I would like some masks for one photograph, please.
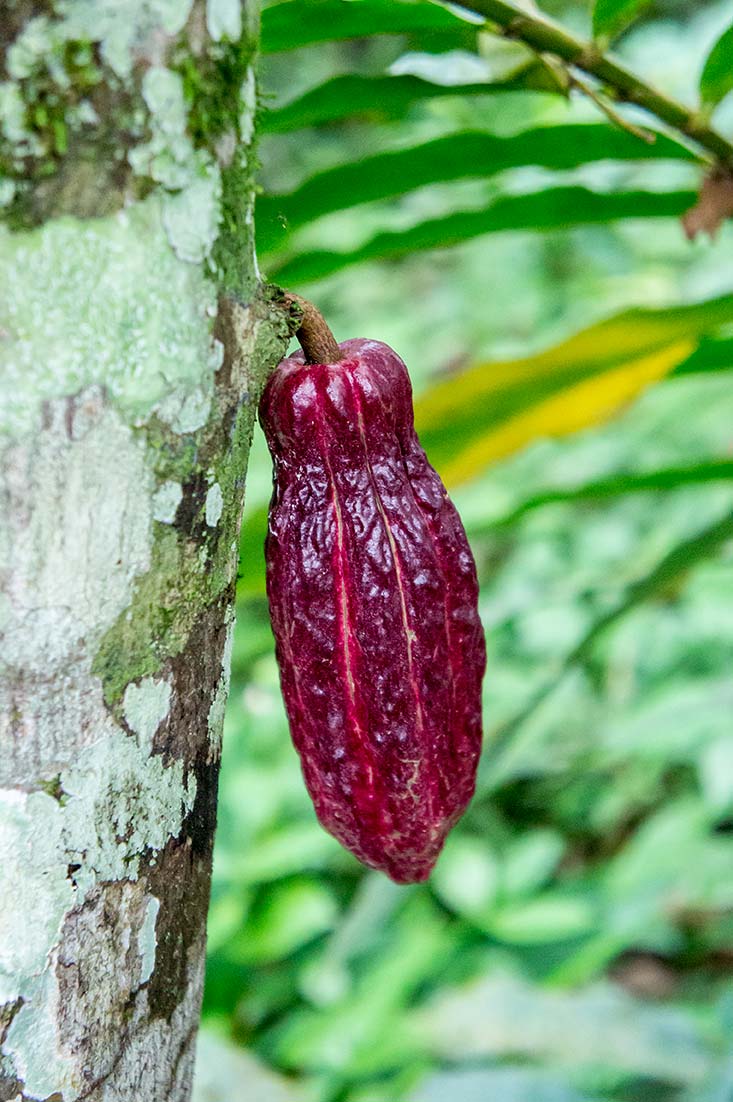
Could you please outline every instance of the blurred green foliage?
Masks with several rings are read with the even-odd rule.
[[[537,63],[433,5],[290,3],[266,10],[261,86],[272,111],[261,141],[265,273],[304,272],[291,286],[319,302],[339,337],[374,336],[395,346],[411,368],[428,454],[447,475],[470,443],[483,458],[462,467],[455,494],[478,561],[489,661],[484,691],[486,740],[476,799],[451,837],[428,885],[402,888],[361,867],[316,823],[284,717],[264,596],[261,545],[270,481],[269,459],[258,434],[249,472],[231,696],[226,719],[198,1102],[445,1102],[729,1102],[733,1097],[733,407],[730,382],[733,365],[733,228],[724,226],[716,243],[684,241],[673,204],[647,219],[652,203],[584,227],[574,218],[478,237],[476,228],[445,237],[423,228],[530,198],[539,212],[558,187],[613,197],[694,192],[700,172],[686,160],[605,159],[590,165],[563,138],[590,121],[589,135],[606,128],[608,151],[632,150],[632,136],[611,129],[586,100],[567,101],[522,81]],[[649,80],[692,102],[708,54],[731,22],[729,3],[599,3],[595,30],[622,34],[617,47]],[[487,135],[487,149],[520,149],[499,174],[442,172],[402,179],[403,194],[370,175],[356,205],[339,197],[339,180],[365,157],[369,173],[403,151],[455,140],[469,130]],[[666,350],[668,354],[606,410],[590,386]],[[592,34],[592,4],[556,2],[546,8],[581,33]],[[527,154],[527,132],[555,127],[554,165]],[[431,96],[414,84],[437,72],[460,87]],[[497,452],[490,435],[512,422],[511,446]],[[702,89],[725,88],[715,58]],[[276,243],[280,193],[291,220]],[[721,98],[716,121],[731,124],[730,99]],[[514,86],[480,93],[483,79]],[[422,235],[418,249],[395,245]]]

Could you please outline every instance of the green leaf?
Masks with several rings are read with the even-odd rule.
[[[329,890],[316,881],[301,879],[271,886],[259,905],[253,910],[239,936],[231,942],[229,949],[231,959],[245,963],[274,961],[288,956],[301,946],[334,926],[338,912],[336,902]]]
[[[733,681],[728,674],[701,675],[697,670],[698,676],[670,678],[628,705],[622,712],[604,722],[598,738],[614,760],[628,756],[669,768],[678,763],[700,766],[709,751],[714,750],[710,760],[722,764],[733,756],[733,740],[729,739],[729,716],[733,714]],[[727,810],[727,802],[733,799],[733,768],[717,772],[716,783],[716,796],[704,802],[711,813]],[[730,754],[721,756],[720,749],[727,738]],[[720,802],[717,797],[724,792],[725,800]]]
[[[269,1068],[243,1047],[220,1036],[210,1029],[204,1028],[199,1031],[197,1042],[196,1070],[194,1078],[192,1102],[218,1102],[242,1098],[242,1084],[246,1084],[246,1091],[249,1098],[266,1102],[305,1102],[306,1096],[302,1087]]]
[[[544,944],[554,941],[566,940],[591,933],[597,926],[597,917],[590,901],[580,896],[565,895],[559,892],[547,892],[525,901],[508,904],[496,912],[487,924],[487,928],[496,937],[509,943],[523,945]]]
[[[704,338],[694,352],[674,370],[674,376],[705,372],[733,369],[733,338],[724,338],[720,339]]]
[[[700,89],[702,98],[705,103],[711,105],[717,105],[733,88],[733,24],[720,36],[707,57],[700,80]]]
[[[374,77],[351,74],[334,77],[282,106],[263,113],[260,130],[264,133],[279,133],[331,123],[356,116],[378,121],[402,118],[413,103],[438,97],[487,95],[517,90],[558,91],[558,86],[552,80],[547,66],[531,61],[507,79],[474,84],[440,85],[412,75]]]
[[[239,566],[237,592],[239,598],[264,596],[266,591],[265,578],[264,544],[267,531],[268,505],[264,505],[247,513],[241,528],[239,547]]]
[[[513,361],[480,363],[437,383],[417,399],[415,409],[418,429],[429,456],[450,486],[479,475],[492,462],[543,436],[564,434],[608,418],[643,387],[664,376],[690,356],[701,336],[733,320],[733,295],[701,303],[658,310],[633,309],[596,324],[540,354]]]
[[[431,887],[443,904],[458,914],[470,916],[487,912],[491,909],[499,889],[500,871],[499,864],[486,841],[472,835],[454,832],[448,839],[431,878]]]
[[[298,821],[296,826],[286,824],[257,838],[256,842],[251,843],[236,864],[237,877],[242,884],[265,883],[312,868],[321,868],[333,859],[334,853],[341,857],[332,838],[315,822]]]
[[[425,1042],[439,1059],[454,1064],[525,1057],[527,1061],[564,1068],[566,1077],[576,1079],[581,1070],[598,1073],[600,1068],[659,1078],[672,1083],[699,1083],[713,1059],[712,1045],[694,1017],[686,1017],[674,1006],[653,1004],[632,998],[622,989],[606,983],[589,986],[580,991],[545,990],[495,968],[486,978],[460,988],[444,990],[416,1015]]]
[[[372,36],[376,34],[407,34],[423,43],[432,39],[445,43],[448,35],[452,44],[457,34],[469,43],[475,40],[476,25],[461,18],[446,8],[429,2],[398,2],[394,0],[310,0],[306,5],[300,0],[286,0],[263,9],[261,29],[261,50],[265,54],[289,50],[321,42]]]
[[[700,563],[715,556],[723,545],[733,538],[733,516],[726,515],[671,548],[652,569],[628,586],[623,596],[610,610],[596,619],[563,662],[562,667],[554,672],[551,680],[542,685],[523,708],[495,732],[483,761],[478,786],[479,793],[488,786],[485,778],[490,775],[493,765],[507,749],[519,729],[549,697],[564,675],[574,667],[585,664],[592,656],[596,644],[609,628],[641,604],[668,590]]]
[[[686,485],[733,480],[733,460],[701,461],[692,465],[665,468],[643,472],[627,472],[569,487],[558,487],[541,491],[524,501],[510,513],[492,520],[470,526],[470,534],[475,536],[513,525],[531,510],[550,504],[583,501],[595,501],[631,494],[663,490],[674,490]]]
[[[650,5],[651,0],[596,0],[593,12],[593,32],[595,37],[613,37],[630,25],[643,9]]]
[[[660,192],[636,191],[611,194],[597,192],[581,187],[562,187],[523,195],[502,197],[483,210],[458,212],[422,222],[404,231],[378,233],[360,247],[348,253],[322,250],[306,251],[280,262],[261,261],[271,277],[286,286],[296,286],[325,277],[348,266],[377,259],[394,259],[430,249],[453,246],[489,233],[517,230],[551,231],[579,225],[604,224],[627,218],[678,218],[696,201],[696,194],[691,191]]]
[[[379,873],[371,871],[362,877],[347,907],[341,914],[339,923],[324,945],[322,952],[310,960],[301,972],[299,984],[301,990],[314,1005],[327,1006],[345,998],[353,987],[355,961],[366,953],[379,949],[384,929],[388,928],[398,910],[404,905],[404,890]]]
[[[561,835],[552,830],[543,828],[535,828],[517,837],[510,845],[506,853],[502,875],[502,888],[506,897],[527,897],[540,888],[550,879],[561,859],[565,848],[565,842]]]
[[[605,869],[601,877],[604,915],[601,932],[555,971],[553,979],[564,984],[584,983],[623,950],[644,941],[651,930],[664,927],[675,911],[701,912],[730,908],[733,893],[727,873],[730,862],[730,842],[711,831],[709,811],[700,801],[685,797],[665,806],[641,826]]]
[[[447,1099],[458,1099],[462,1102],[486,1102],[490,1099],[496,1099],[502,1102],[596,1102],[590,1095],[581,1092],[568,1083],[563,1073],[528,1067],[501,1066],[497,1067],[462,1068],[432,1073],[407,1100],[407,1102],[443,1102]]]
[[[263,253],[282,244],[284,225],[288,234],[324,215],[372,201],[393,198],[428,184],[470,178],[490,178],[508,169],[532,165],[555,170],[568,170],[596,161],[623,160],[693,159],[693,155],[682,145],[660,133],[653,144],[647,144],[628,132],[602,124],[569,124],[539,127],[508,136],[472,131],[449,135],[405,149],[388,151],[318,173],[307,179],[293,192],[262,196],[257,204],[258,250]]]
[[[444,918],[426,894],[403,889],[407,903],[385,928],[378,950],[371,953],[354,986],[345,997],[325,1008],[292,1013],[273,1037],[273,1047],[279,1061],[284,1067],[355,1074],[373,1074],[395,1066],[394,1045],[400,1048],[411,1041],[401,1035],[398,1026],[405,1005],[434,974],[450,943]]]
[[[733,537],[733,515],[724,517],[672,548],[649,573],[632,584],[619,604],[594,623],[592,627],[567,659],[567,666],[586,660],[597,641],[609,627],[634,608],[675,584],[699,563],[713,556],[721,546]]]

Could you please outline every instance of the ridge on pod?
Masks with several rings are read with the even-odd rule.
[[[448,833],[472,798],[481,746],[481,686],[486,660],[475,565],[460,518],[415,434],[410,380],[404,363],[386,344],[358,338],[338,345],[341,358],[332,363],[308,363],[302,351],[284,359],[270,376],[258,410],[275,468],[266,544],[267,590],[285,707],[306,784],[321,824],[363,862],[403,884],[427,879]]]

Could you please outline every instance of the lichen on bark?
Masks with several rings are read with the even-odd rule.
[[[0,77],[0,200],[6,223],[0,234],[0,370],[8,399],[0,415],[0,502],[5,522],[0,538],[0,860],[14,887],[0,913],[0,1090],[30,1098],[183,1101],[188,1095],[202,976],[221,731],[228,681],[239,521],[256,403],[265,375],[281,356],[289,334],[286,318],[259,285],[253,247],[252,194],[256,5],[219,0],[129,0],[113,5],[77,0],[33,5],[17,0],[3,26],[7,48]]]

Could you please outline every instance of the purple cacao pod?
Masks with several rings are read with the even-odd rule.
[[[485,642],[477,610],[478,588],[475,565],[461,521],[437,473],[429,464],[414,430],[411,384],[404,363],[386,344],[357,338],[341,343],[338,363],[308,364],[301,351],[281,362],[268,381],[260,406],[260,418],[274,462],[274,485],[266,545],[267,589],[285,706],[307,786],[321,824],[364,863],[403,883],[427,879],[448,833],[472,798],[481,746],[481,683],[485,668]]]

